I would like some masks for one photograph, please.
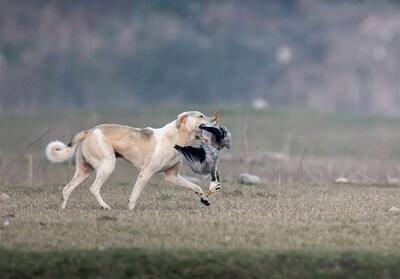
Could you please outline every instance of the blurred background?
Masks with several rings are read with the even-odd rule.
[[[400,78],[400,1],[334,0],[225,1],[103,0],[36,0],[26,1],[0,0],[0,184],[39,184],[60,183],[60,174],[66,169],[49,165],[42,153],[47,142],[56,138],[67,142],[78,131],[105,122],[115,122],[140,127],[159,127],[175,118],[179,112],[195,109],[209,114],[216,110],[221,111],[224,122],[233,133],[235,148],[223,154],[222,166],[229,181],[237,181],[238,171],[246,171],[264,176],[264,181],[273,183],[306,181],[315,184],[328,184],[343,176],[364,183],[400,183],[400,171],[397,167],[400,157]],[[61,182],[66,183],[74,170],[70,163]],[[131,167],[126,165],[126,177],[120,175],[122,181],[132,181]]]
[[[400,115],[399,69],[400,65],[400,9],[398,0],[367,1],[359,0],[336,0],[222,1],[150,0],[124,1],[88,0],[84,1],[42,0],[22,1],[0,0],[0,108],[91,107],[117,105],[126,107],[158,103],[175,106],[182,104],[245,105],[261,108],[268,106],[302,106],[331,111],[392,115]]]
[[[314,278],[399,278],[400,265],[400,0],[4,0],[0,0],[0,272],[4,278],[54,278],[73,277],[92,278],[126,277],[155,278],[213,276],[208,269],[218,270],[219,278],[260,278],[261,271],[273,278],[309,277]],[[60,210],[62,188],[72,179],[75,169],[74,159],[55,165],[44,156],[46,145],[55,139],[67,143],[79,132],[103,123],[115,123],[139,127],[160,127],[175,120],[180,112],[197,110],[209,115],[216,111],[221,112],[222,122],[233,135],[232,149],[221,151],[219,165],[222,190],[209,198],[213,206],[205,208],[193,193],[165,182],[162,175],[154,175],[141,195],[134,212],[128,212],[126,205],[138,172],[126,161],[118,160],[116,169],[101,190],[101,195],[113,210],[103,212],[89,190],[94,174],[73,192],[65,211]],[[211,178],[196,175],[184,165],[181,173],[206,190]],[[43,258],[38,253],[22,254],[24,250],[52,251]]]

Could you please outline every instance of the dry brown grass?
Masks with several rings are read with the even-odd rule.
[[[0,242],[2,247],[39,250],[125,247],[191,249],[226,249],[365,251],[400,254],[400,214],[389,212],[390,207],[400,205],[400,189],[385,184],[385,176],[400,176],[396,166],[399,154],[396,141],[400,136],[397,131],[397,122],[390,119],[373,119],[369,122],[357,117],[346,120],[339,117],[295,112],[275,111],[264,114],[255,112],[246,121],[239,112],[225,111],[226,124],[232,130],[235,144],[232,153],[227,152],[221,166],[224,183],[223,191],[213,197],[211,207],[204,207],[191,192],[166,184],[160,176],[153,179],[139,199],[137,207],[133,212],[127,212],[127,201],[136,173],[126,162],[119,162],[115,173],[102,189],[102,195],[112,208],[111,212],[100,210],[88,190],[89,182],[78,188],[71,196],[65,212],[60,210],[62,188],[73,175],[73,164],[54,165],[47,162],[42,154],[46,141],[57,138],[67,141],[74,132],[101,122],[115,122],[143,126],[158,126],[175,116],[177,111],[162,111],[150,118],[140,111],[133,113],[105,113],[89,117],[85,112],[68,112],[60,115],[48,112],[26,115],[11,114],[3,115],[1,123],[2,133],[0,140],[0,192],[7,192],[12,198],[0,202]],[[248,170],[263,177],[264,183],[257,186],[238,185],[237,181],[240,171]],[[20,152],[48,128],[53,128],[48,136],[28,150],[34,164],[31,171],[26,155]],[[335,185],[333,179],[347,173],[359,182],[354,185]],[[243,126],[248,120],[248,159],[243,160]],[[283,151],[290,154],[283,161],[270,153]],[[290,133],[290,147],[285,143]],[[2,225],[5,220],[11,221],[9,226]],[[85,121],[79,120],[79,115],[84,116]]]
[[[400,203],[400,189],[386,187],[338,186],[321,187],[301,186],[285,186],[280,191],[276,185],[243,186],[227,183],[222,193],[216,195],[212,200],[213,204],[208,208],[203,206],[192,193],[155,180],[147,188],[141,197],[134,212],[127,212],[127,198],[131,188],[128,184],[104,186],[103,196],[113,209],[109,211],[100,210],[95,200],[89,193],[87,185],[75,190],[65,211],[59,210],[61,185],[36,186],[31,188],[23,187],[1,187],[1,190],[8,192],[12,198],[0,203],[1,221],[10,220],[10,226],[0,226],[0,242],[3,247],[38,250],[125,247],[157,248],[220,249],[313,250],[356,251],[369,251],[399,254],[400,248],[400,214],[387,211],[391,206]]]

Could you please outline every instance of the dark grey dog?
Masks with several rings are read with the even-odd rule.
[[[232,140],[231,138],[231,134],[226,127],[219,124],[218,120],[215,125],[211,126],[207,125],[201,125],[200,128],[202,131],[198,138],[201,142],[199,147],[189,146],[183,146],[175,145],[174,148],[183,155],[185,161],[192,170],[192,171],[201,175],[206,175],[211,174],[211,181],[209,187],[208,196],[215,192],[220,190],[221,186],[218,170],[219,151],[224,148],[230,148]]]

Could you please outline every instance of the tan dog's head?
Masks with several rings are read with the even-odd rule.
[[[178,129],[182,129],[182,128],[186,129],[190,133],[199,131],[199,126],[203,125],[204,124],[209,124],[215,122],[215,117],[212,117],[206,116],[202,113],[197,111],[190,111],[188,112],[184,112],[179,115],[176,121],[176,126]]]

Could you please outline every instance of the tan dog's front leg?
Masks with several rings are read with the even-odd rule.
[[[153,174],[152,172],[142,171],[139,174],[134,186],[133,190],[129,199],[129,210],[133,210],[135,207],[136,202],[138,198],[144,187],[149,180]]]
[[[184,187],[193,191],[200,197],[200,201],[205,205],[208,206],[211,204],[207,199],[202,190],[199,186],[191,182],[182,176],[178,173],[179,167],[180,166],[177,166],[165,172],[166,176],[165,177],[166,181],[168,181],[180,186]]]

